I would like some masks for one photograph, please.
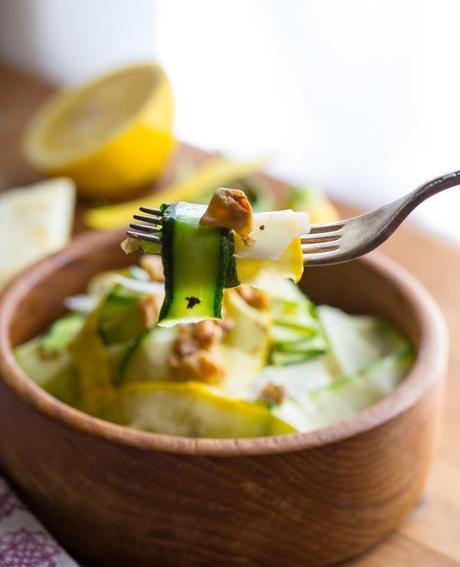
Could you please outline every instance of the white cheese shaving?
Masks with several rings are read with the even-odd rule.
[[[254,228],[247,239],[242,239],[236,235],[235,238],[235,258],[241,258],[276,260],[293,240],[309,232],[310,228],[309,218],[306,212],[295,212],[291,210],[283,210],[279,211],[258,213],[254,214]]]

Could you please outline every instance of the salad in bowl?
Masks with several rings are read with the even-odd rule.
[[[100,273],[91,279],[84,294],[67,298],[65,304],[68,311],[42,334],[15,348],[16,359],[27,375],[49,393],[84,412],[126,426],[157,433],[193,437],[224,438],[255,437],[309,431],[349,418],[389,394],[407,374],[413,362],[413,350],[407,339],[388,322],[368,314],[354,315],[328,305],[314,305],[297,285],[304,271],[300,236],[310,229],[307,214],[290,210],[254,213],[242,190],[222,189],[215,192],[207,206],[182,202],[162,206],[154,225],[144,224],[152,239],[135,232],[121,244],[125,252],[141,251],[140,261],[125,269]],[[308,277],[316,277],[312,269]]]

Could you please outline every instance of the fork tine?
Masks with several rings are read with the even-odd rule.
[[[134,219],[142,221],[147,223],[154,224],[162,224],[162,220],[161,218],[157,218],[153,216],[149,216],[134,214],[133,217]]]
[[[132,223],[128,226],[133,229],[142,232],[152,233],[159,232],[163,229],[160,227],[154,227],[146,225],[136,223]]]
[[[139,240],[142,240],[159,244],[161,244],[161,240],[160,236],[131,230],[127,231],[128,236],[130,236]]]
[[[139,209],[140,211],[151,215],[162,216],[162,212],[160,209],[145,207],[140,206]]]
[[[301,237],[301,241],[302,245],[305,244],[333,241],[340,239],[342,234],[341,230],[337,230],[339,231],[311,234],[306,234]]]
[[[326,233],[336,231],[342,229],[345,223],[341,221],[336,223],[319,224],[315,224],[310,227],[310,231],[309,234]]]
[[[336,261],[337,250],[332,250],[310,254],[303,254],[303,262],[305,267],[311,267],[321,265],[326,265],[335,263]]]
[[[321,252],[332,251],[340,249],[337,243],[331,242],[325,242],[323,243],[302,244],[302,251],[304,255],[307,254],[310,259],[310,254],[313,254]]]

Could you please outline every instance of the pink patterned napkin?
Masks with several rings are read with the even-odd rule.
[[[78,567],[77,563],[64,551],[12,491],[8,484],[0,476],[0,567]]]

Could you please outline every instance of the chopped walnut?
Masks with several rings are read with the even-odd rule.
[[[221,325],[221,321],[207,319],[193,325],[183,325],[179,326],[177,336],[174,347],[175,352],[181,355],[187,355],[202,349],[209,350],[222,340],[225,329],[225,325]]]
[[[122,241],[120,245],[121,249],[126,253],[124,254],[130,254],[139,250],[139,241],[136,239],[131,237],[127,237]]]
[[[200,345],[200,347],[208,350],[213,347],[216,343],[220,342],[225,332],[225,326],[219,321],[208,319],[201,321],[195,325],[195,334]]]
[[[226,371],[225,366],[216,354],[205,350],[199,350],[185,356],[171,355],[169,359],[169,363],[175,379],[179,381],[185,381],[192,380],[201,381],[207,383],[217,383],[220,379],[224,377]]]
[[[139,305],[142,321],[144,328],[149,328],[153,326],[157,322],[162,302],[162,298],[157,294],[145,294],[141,299]]]
[[[195,352],[199,349],[199,345],[195,339],[192,325],[182,325],[178,327],[177,336],[175,340],[173,349],[176,354],[180,356],[186,356]]]
[[[252,208],[246,195],[243,191],[236,189],[221,188],[216,190],[212,197],[207,209],[201,218],[200,224],[213,227],[218,227],[232,229],[243,238],[247,238],[253,228],[253,213]]]
[[[279,405],[285,400],[287,396],[287,392],[284,386],[271,383],[268,383],[263,389],[259,395],[259,399],[266,401],[274,405]]]
[[[159,255],[152,254],[148,254],[142,256],[139,263],[142,268],[147,272],[149,276],[152,281],[160,282],[164,282],[165,280],[162,261]]]
[[[268,294],[262,289],[253,287],[249,285],[239,285],[236,289],[239,295],[251,306],[257,309],[261,310],[268,309],[270,305],[270,300]]]
[[[173,346],[173,352],[170,357],[169,363],[175,378],[182,381],[189,380],[196,380],[208,383],[215,383],[225,376],[226,368],[216,349],[229,325],[227,321],[204,320],[196,324],[179,326],[178,333]]]

